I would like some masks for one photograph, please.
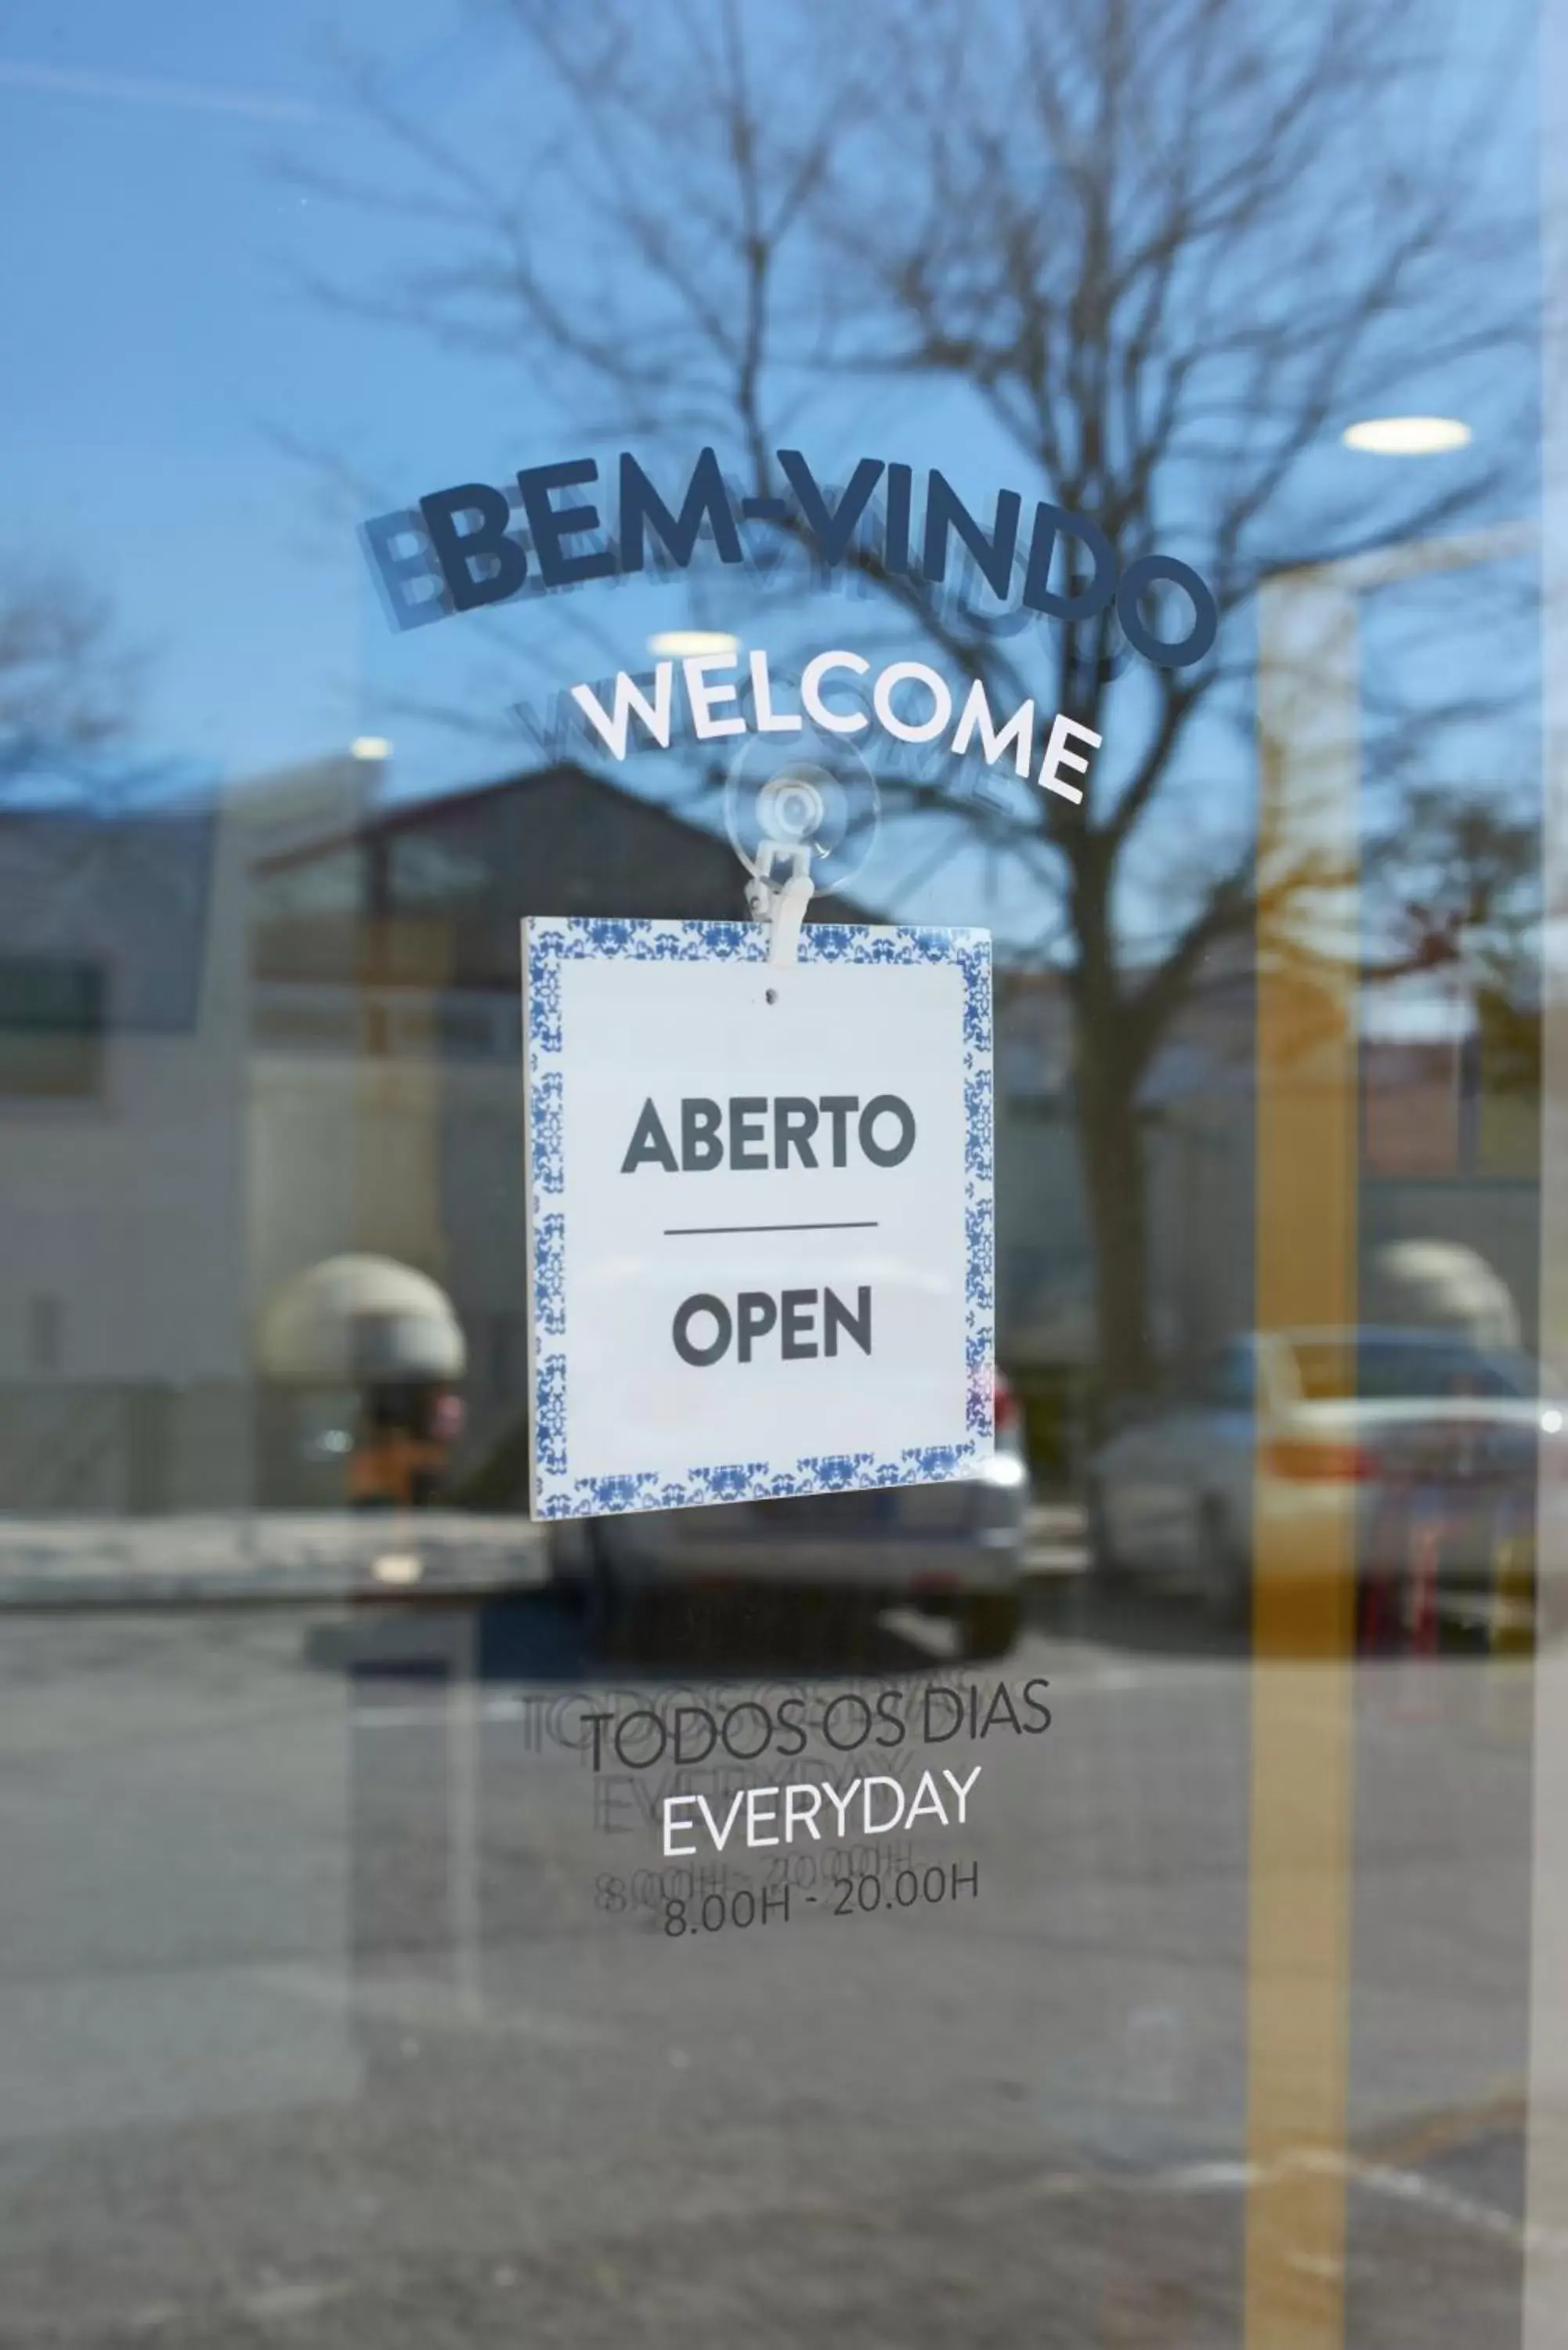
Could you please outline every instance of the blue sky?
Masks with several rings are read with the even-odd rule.
[[[694,615],[679,589],[587,591],[497,617],[390,636],[368,583],[353,525],[362,514],[463,477],[503,481],[520,465],[578,452],[571,415],[541,353],[493,363],[335,308],[308,291],[307,276],[372,287],[421,236],[405,221],[323,199],[311,173],[389,185],[389,150],[353,105],[344,59],[373,55],[394,100],[432,126],[493,142],[538,105],[518,50],[493,9],[381,0],[275,0],[253,11],[80,0],[71,10],[15,0],[0,35],[0,182],[11,231],[0,264],[9,355],[3,473],[5,552],[78,571],[114,602],[124,639],[144,655],[140,724],[145,747],[219,775],[240,775],[341,747],[361,733],[395,738],[392,789],[421,792],[501,772],[516,757],[503,729],[508,702],[642,660],[648,628],[700,619],[756,639],[718,583],[698,580]],[[819,470],[865,452],[943,466],[984,504],[1004,483],[1032,491],[998,442],[946,399],[870,392],[839,399]],[[1189,746],[1192,785],[1221,827],[1244,808],[1251,763],[1243,744],[1217,724]],[[905,907],[929,919],[975,919],[971,869],[960,863]],[[497,731],[473,738],[410,715],[407,703],[463,703]],[[869,639],[870,611],[835,598],[819,641]],[[1325,484],[1359,464],[1328,440],[1321,462]]]
[[[315,477],[280,444],[286,440],[432,480],[493,415],[494,386],[410,338],[391,339],[334,316],[302,291],[302,273],[322,266],[351,275],[386,261],[385,236],[292,184],[286,165],[353,166],[364,143],[316,8],[284,0],[253,12],[166,6],[127,11],[92,0],[72,10],[13,7],[0,46],[0,167],[12,233],[1,266],[9,350],[5,478],[7,536],[30,556],[79,567],[112,597],[145,660],[144,726],[151,740],[240,774],[336,746],[377,726],[371,617],[356,544]],[[432,11],[404,9],[410,36],[399,67],[426,88],[461,84],[483,63],[474,36],[431,37]],[[340,37],[389,48],[389,9],[343,7]]]

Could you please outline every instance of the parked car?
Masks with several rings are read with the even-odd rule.
[[[996,1450],[972,1477],[953,1482],[831,1493],[563,1523],[549,1527],[553,1574],[557,1584],[588,1596],[612,1618],[658,1590],[768,1585],[828,1592],[873,1612],[901,1603],[954,1621],[964,1655],[977,1660],[1003,1655],[1016,1638],[1021,1618],[1021,1573],[1031,1489],[1017,1399],[1000,1374],[995,1395]]]
[[[1430,1330],[1363,1327],[1241,1335],[1220,1350],[1183,1385],[1133,1413],[1091,1457],[1087,1498],[1091,1564],[1102,1578],[1144,1573],[1197,1583],[1219,1612],[1240,1613],[1249,1589],[1254,1531],[1267,1525],[1270,1559],[1292,1573],[1321,1572],[1341,1555],[1333,1534],[1351,1502],[1361,1565],[1374,1565],[1420,1524],[1434,1527],[1433,1570],[1448,1581],[1478,1581],[1491,1575],[1500,1540],[1530,1525],[1538,1442],[1563,1434],[1564,1411],[1539,1396],[1537,1366],[1520,1354],[1480,1347],[1462,1336]]]

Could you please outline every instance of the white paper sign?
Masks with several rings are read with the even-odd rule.
[[[535,1514],[561,1517],[940,1481],[968,1475],[992,1447],[991,949],[987,932],[813,924],[801,936],[798,964],[770,966],[763,924],[546,920],[524,923]]]

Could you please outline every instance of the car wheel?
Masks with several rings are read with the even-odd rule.
[[[1244,1629],[1250,1625],[1251,1606],[1251,1563],[1249,1549],[1240,1538],[1224,1505],[1216,1496],[1204,1499],[1199,1512],[1199,1534],[1204,1575],[1204,1589],[1210,1612],[1217,1623],[1231,1628]]]
[[[958,1621],[963,1656],[967,1661],[988,1661],[1004,1657],[1012,1648],[1022,1627],[1023,1610],[1022,1595],[1016,1591],[970,1595],[961,1601]]]

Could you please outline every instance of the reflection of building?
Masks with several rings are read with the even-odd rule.
[[[0,819],[0,902],[5,910],[0,993],[0,1506],[134,1509],[231,1502],[249,1482],[246,1115],[246,888],[252,859],[351,820],[363,797],[363,772],[345,758],[261,780],[208,804],[106,815],[7,811]]]
[[[1251,976],[1244,965],[1211,976],[1180,1015],[1144,1090],[1144,1136],[1149,1197],[1150,1330],[1157,1351],[1166,1357],[1193,1354],[1251,1320],[1252,1130]],[[1000,974],[997,991],[997,1200],[1000,1346],[1005,1362],[1021,1372],[1087,1368],[1096,1354],[1092,1243],[1075,1128],[1071,1017],[1064,983],[1053,973]]]
[[[296,1422],[256,1393],[257,1337],[267,1308],[302,1272],[348,1253],[387,1259],[436,1282],[453,1303],[466,1346],[467,1435],[452,1466],[472,1497],[504,1507],[521,1492],[525,1344],[518,922],[524,911],[741,918],[743,875],[725,839],[578,770],[560,767],[449,797],[369,812],[366,766],[345,757],[254,782],[199,807],[105,817],[0,816],[0,1508],[149,1510],[340,1498],[343,1429],[322,1419],[313,1463],[288,1461],[275,1430]],[[1246,956],[1210,969],[1158,1056],[1145,1095],[1151,1227],[1150,1325],[1160,1353],[1188,1358],[1252,1320],[1252,980]],[[1366,1045],[1363,1253],[1403,1239],[1468,1242],[1494,1263],[1532,1326],[1535,1211],[1528,1038],[1511,1037],[1512,1093],[1497,1076],[1497,1042]],[[997,993],[997,1208],[1001,1353],[1011,1368],[1055,1374],[1093,1363],[1093,1272],[1073,1118],[1071,1027],[1059,978],[1001,973]],[[866,919],[835,899],[826,918]]]
[[[524,1388],[517,920],[524,911],[741,917],[743,875],[726,841],[575,770],[560,770],[367,818],[367,766],[345,757],[244,784],[197,807],[95,816],[0,815],[0,902],[7,909],[0,989],[0,1508],[140,1511],[336,1498],[337,1483],[314,1472],[292,1482],[257,1446],[256,1339],[264,1311],[293,1274],[346,1251],[380,1254],[435,1278],[455,1300],[468,1342],[472,1462],[516,1421]]]
[[[1493,993],[1462,986],[1456,972],[1445,986],[1414,981],[1373,993],[1369,1001],[1361,1049],[1364,1260],[1378,1248],[1409,1240],[1443,1240],[1470,1250],[1490,1265],[1511,1295],[1526,1337],[1532,1339],[1537,1319],[1540,1115],[1540,1018],[1535,1008],[1511,1004]]]
[[[1374,1263],[1387,1247],[1416,1241],[1453,1243],[1488,1261],[1514,1301],[1527,1342],[1532,1342],[1537,1305],[1539,1016],[1493,1002],[1438,999],[1422,980],[1397,1005],[1393,993],[1370,995],[1361,1056],[1361,1170],[1358,1238],[1363,1295],[1372,1311]],[[1150,1222],[1150,1325],[1160,1355],[1189,1361],[1253,1319],[1253,989],[1250,957],[1238,948],[1227,964],[1215,957],[1156,1059],[1144,1095]],[[1095,1350],[1090,1243],[1073,1124],[1072,1044],[1066,993],[1054,974],[1016,974],[998,980],[998,1233],[1002,1349],[1019,1368],[1088,1365]],[[1303,998],[1303,1053],[1311,1055],[1312,1014]]]
[[[519,924],[524,913],[742,919],[744,873],[726,839],[573,767],[560,767],[466,793],[387,810],[333,841],[307,845],[267,860],[254,878],[253,1296],[263,1301],[301,1267],[349,1246],[390,1256],[432,1275],[452,1299],[468,1342],[468,1429],[461,1461],[490,1498],[512,1502],[520,1491],[525,1344]],[[837,898],[818,910],[824,919],[867,919]]]

